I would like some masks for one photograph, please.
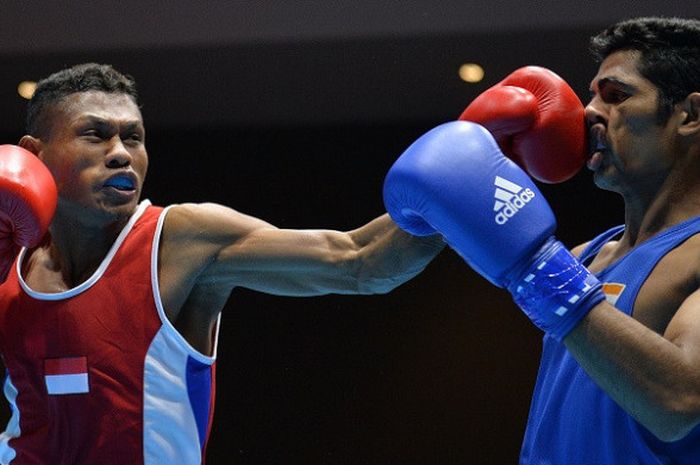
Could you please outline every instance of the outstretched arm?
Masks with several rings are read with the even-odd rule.
[[[161,257],[170,257],[169,263],[179,263],[174,273],[187,269],[190,276],[185,280],[191,285],[213,285],[222,292],[228,292],[238,286],[274,294],[296,296],[319,295],[331,293],[348,294],[367,294],[388,292],[418,274],[445,246],[440,236],[415,237],[399,230],[386,214],[359,228],[349,232],[326,230],[301,230],[279,229],[268,223],[219,205],[209,204],[196,205],[190,204],[173,207],[167,217]]]

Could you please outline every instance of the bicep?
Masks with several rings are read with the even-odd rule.
[[[347,234],[335,231],[317,230],[301,230],[279,229],[268,227],[263,227],[250,232],[235,242],[222,249],[216,259],[224,269],[229,267],[239,271],[311,271],[315,269],[322,269],[333,268],[343,259],[345,255],[354,251],[354,243]]]
[[[692,248],[680,255],[681,261],[674,262],[668,272],[679,271],[685,269],[696,270],[691,273],[692,278],[688,280],[687,287],[691,292],[683,300],[670,320],[663,333],[664,337],[678,346],[695,355],[694,359],[700,364],[700,258],[694,251],[698,248]],[[689,264],[685,265],[689,256],[697,258]],[[696,244],[697,240],[691,238],[687,244],[691,245]],[[678,253],[682,252],[678,248]]]
[[[695,291],[686,298],[673,316],[664,332],[664,337],[682,349],[697,362],[700,362],[700,289]]]
[[[267,228],[259,228],[222,250],[209,271],[220,276],[228,276],[236,281],[236,285],[266,292],[285,295],[315,295],[354,289],[351,266],[356,248],[354,243],[348,235],[340,232],[323,230],[298,230]]]
[[[352,259],[358,247],[350,234],[331,230],[302,230],[280,229],[266,222],[219,205],[205,204],[182,206],[175,213],[169,237],[180,239],[171,241],[171,250],[176,254],[189,257],[183,262],[194,261],[199,265],[195,284],[215,283],[218,287],[231,288],[239,286],[267,292],[288,295],[313,295],[353,289],[356,285],[351,276]]]

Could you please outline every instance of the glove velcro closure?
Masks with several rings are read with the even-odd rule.
[[[559,341],[562,341],[591,309],[605,298],[600,281],[575,257],[567,249],[561,242],[551,236],[526,264],[510,275],[507,288],[511,293],[516,303],[536,325]]]

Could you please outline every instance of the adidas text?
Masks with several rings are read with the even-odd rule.
[[[496,187],[494,211],[496,211],[495,220],[498,225],[503,225],[530,201],[535,197],[535,193],[529,188],[524,189],[520,186],[497,175],[494,183]]]
[[[535,196],[531,189],[527,188],[517,195],[513,197],[513,200],[506,203],[505,205],[495,217],[496,223],[502,225],[506,223],[508,219],[514,216],[520,209],[524,207],[526,203],[533,199]]]

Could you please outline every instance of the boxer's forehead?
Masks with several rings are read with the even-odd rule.
[[[129,95],[121,93],[108,93],[96,91],[75,93],[65,97],[59,105],[58,111],[71,122],[77,120],[87,118],[95,118],[107,121],[115,121],[142,122],[142,116],[139,108]]]
[[[635,50],[622,50],[613,53],[604,59],[599,68],[597,73],[591,81],[589,88],[592,94],[598,93],[602,87],[611,84],[627,87],[636,86],[645,82],[650,83],[638,72],[638,64],[640,56],[640,52]]]
[[[54,130],[76,126],[89,121],[98,121],[102,123],[121,127],[126,126],[136,126],[143,127],[143,119],[139,107],[129,95],[121,93],[109,93],[98,91],[72,93],[65,97],[48,109],[48,117],[51,134],[55,134]]]

